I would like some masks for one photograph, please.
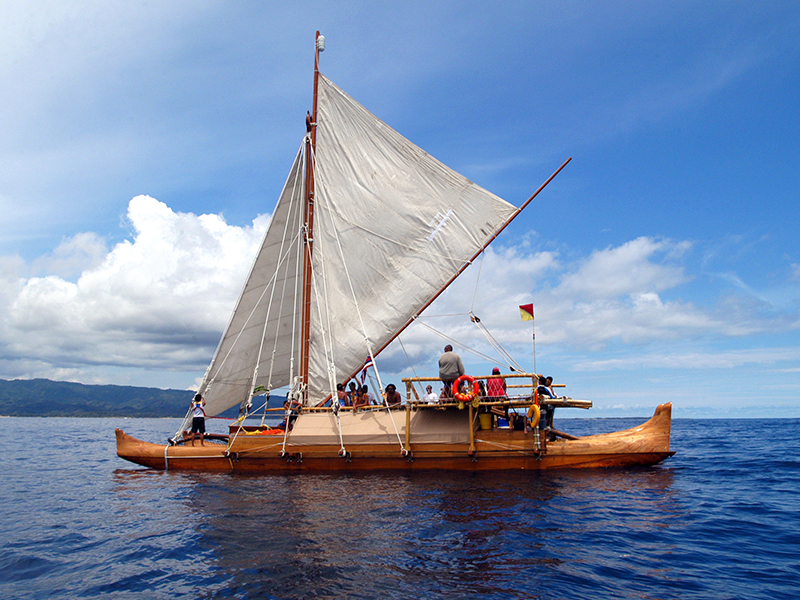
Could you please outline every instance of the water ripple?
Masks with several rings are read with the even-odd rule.
[[[115,457],[113,429],[119,425],[146,439],[167,439],[177,422],[161,420],[59,419],[0,419],[0,447],[6,467],[0,497],[3,540],[0,550],[0,594],[9,598],[390,598],[638,598],[792,598],[800,595],[800,513],[796,498],[800,483],[800,420],[756,422],[675,420],[672,445],[679,453],[662,466],[644,469],[543,473],[300,475],[254,477],[222,474],[166,473],[133,468]],[[562,426],[579,434],[630,427],[628,420],[573,421]],[[35,457],[25,453],[30,446],[38,449]]]

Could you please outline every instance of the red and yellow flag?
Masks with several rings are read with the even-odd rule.
[[[525,305],[519,305],[522,320],[525,321],[534,320],[534,313],[533,304],[529,304]]]

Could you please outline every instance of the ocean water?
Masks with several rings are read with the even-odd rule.
[[[150,441],[162,441],[177,428],[178,420],[1,418],[0,423],[0,597],[17,599],[88,598],[504,598],[768,599],[800,597],[800,420],[674,420],[671,446],[678,453],[661,465],[647,469],[485,473],[246,476],[147,471],[115,457],[114,427]],[[632,426],[645,419],[557,420],[556,427],[577,434],[615,430]]]

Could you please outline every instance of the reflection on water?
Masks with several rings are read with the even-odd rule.
[[[255,598],[416,598],[420,597],[647,598],[794,597],[800,586],[796,557],[800,510],[795,497],[800,485],[800,421],[675,421],[672,445],[680,454],[655,468],[525,473],[298,474],[257,476],[149,471],[128,465],[115,456],[113,429],[120,426],[145,439],[166,439],[178,425],[166,420],[63,419],[0,419],[0,454],[5,460],[0,499],[0,597],[20,599],[91,597],[135,598],[216,597]],[[559,428],[581,434],[580,428],[620,429],[640,422],[563,423]]]
[[[680,506],[671,495],[672,473],[662,468],[621,472],[604,472],[439,474],[419,473],[408,474],[239,476],[208,474],[117,472],[115,490],[123,502],[132,496],[146,496],[163,487],[157,479],[169,478],[169,488],[180,506],[168,516],[185,524],[206,567],[229,594],[257,596],[278,592],[278,596],[302,598],[323,595],[361,597],[410,597],[421,584],[434,593],[457,593],[465,588],[476,594],[529,593],[531,585],[583,569],[595,570],[598,556],[592,544],[615,545],[622,551],[633,535],[639,542],[680,519]],[[613,568],[618,559],[606,558],[603,568]]]

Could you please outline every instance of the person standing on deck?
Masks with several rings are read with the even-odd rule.
[[[203,407],[205,405],[205,401],[201,394],[197,393],[194,398],[192,404],[192,423],[190,437],[192,446],[194,446],[195,435],[199,433],[200,442],[202,447],[204,445],[205,425],[205,413]]]
[[[500,377],[500,369],[497,367],[493,367],[493,376],[487,380],[487,396],[492,397],[506,397],[506,383],[504,378]]]
[[[507,390],[505,378],[500,377],[500,368],[494,367],[492,372],[493,376],[487,380],[486,391],[486,396],[489,401],[496,401],[500,398],[507,398]],[[509,419],[509,407],[506,403],[502,408],[498,406],[492,406],[489,410],[492,414]]]
[[[444,395],[448,397],[452,396],[452,387],[455,380],[466,373],[465,371],[462,360],[458,354],[453,351],[453,347],[449,344],[445,346],[444,351],[439,360],[439,377],[442,381],[444,385]]]
[[[552,387],[553,378],[549,376],[546,378],[540,376],[538,390],[540,400],[542,407],[542,414],[540,419],[539,428],[542,433],[547,429],[553,427],[554,413],[555,407],[547,403],[547,400],[557,398],[556,394],[553,392]],[[550,433],[547,437],[549,441],[554,441],[556,437]]]

